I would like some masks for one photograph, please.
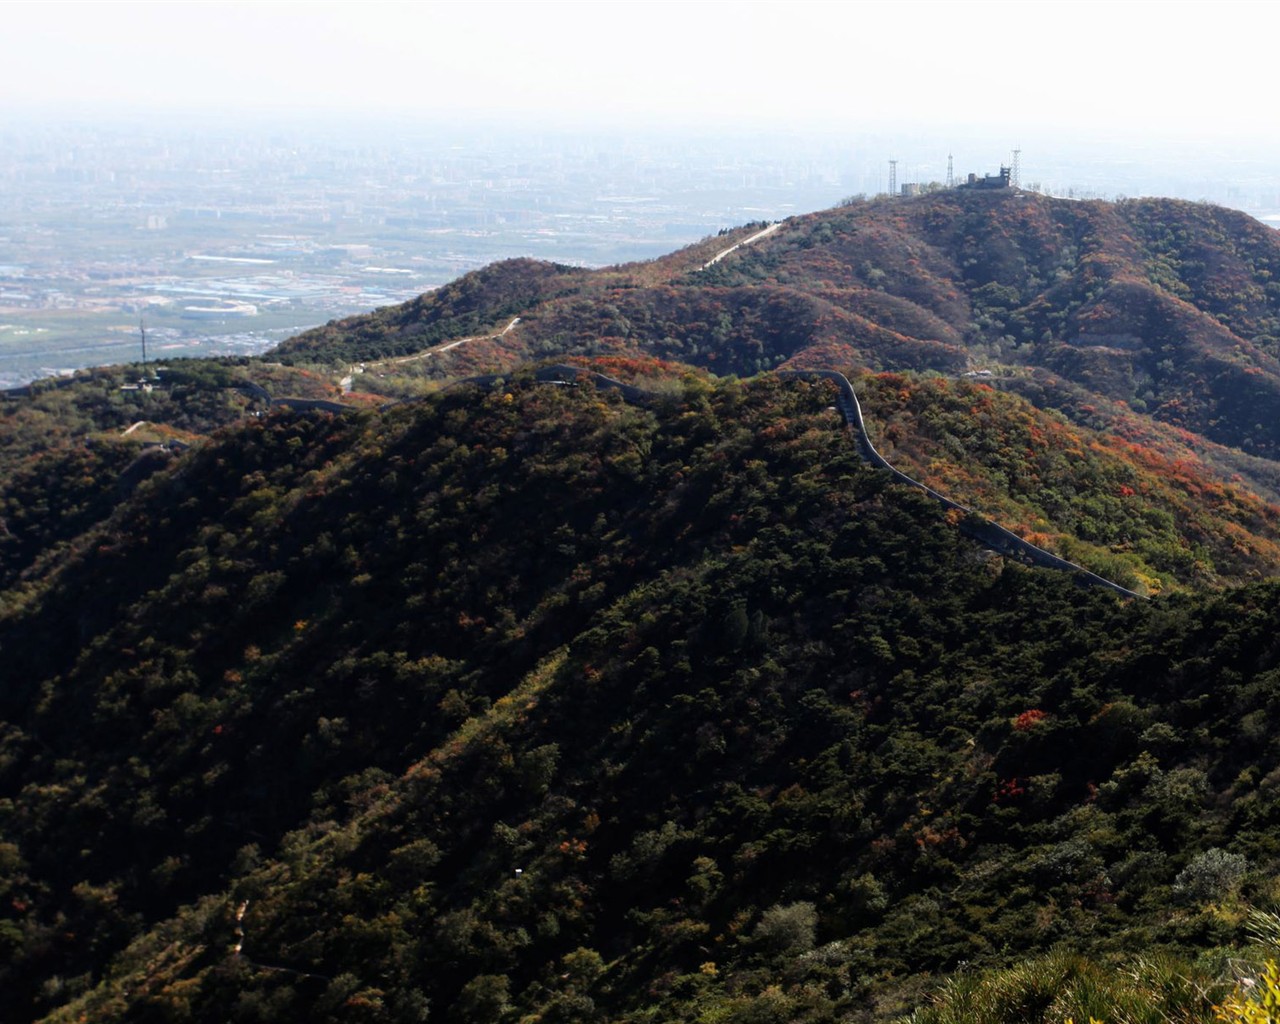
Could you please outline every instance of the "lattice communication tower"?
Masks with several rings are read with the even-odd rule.
[[[1012,152],[1011,179],[1011,183],[1014,188],[1020,188],[1020,148],[1015,148]]]
[[[897,165],[898,161],[895,159],[889,159],[889,165],[890,169],[889,176],[888,192],[891,197],[897,194]]]
[[[953,156],[949,152],[946,176],[946,186],[949,190],[954,187]]]

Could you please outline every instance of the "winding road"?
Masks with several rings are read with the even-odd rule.
[[[496,340],[505,336],[521,322],[521,316],[514,316],[506,326],[496,333],[471,336],[460,338],[442,345],[406,356],[383,361],[370,365],[379,366],[398,365],[434,356],[449,351],[467,343],[479,340]]]
[[[735,244],[719,252],[698,269],[705,270],[719,262],[742,247],[749,245],[777,231],[781,227],[781,222],[775,222]]]

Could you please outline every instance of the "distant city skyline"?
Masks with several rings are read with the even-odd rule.
[[[1267,5],[1241,2],[1026,2],[907,0],[856,3],[552,2],[76,3],[6,3],[6,30],[0,38],[0,108],[10,113],[141,108],[177,110],[385,112],[421,116],[513,116],[566,123],[647,124],[715,123],[718,127],[863,125],[902,131],[925,125],[1007,131],[1011,136],[1045,129],[1112,136],[1119,146],[1151,135],[1254,139],[1271,127],[1272,84],[1266,42],[1271,19]]]

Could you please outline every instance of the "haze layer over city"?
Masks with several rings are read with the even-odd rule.
[[[1013,5],[983,4],[988,26],[962,48],[947,43],[956,14],[938,4],[906,4],[919,21],[911,50],[890,58],[866,42],[902,24],[886,5],[795,5],[745,4],[731,20],[718,5],[695,5],[678,22],[663,4],[628,23],[636,5],[618,4],[588,19],[575,5],[539,5],[536,17],[508,5],[431,5],[426,13],[401,5],[314,4],[305,20],[287,5],[191,4],[178,11],[111,3],[55,25],[39,5],[20,5],[0,82],[6,113],[0,123],[0,387],[83,366],[139,359],[142,324],[156,357],[258,352],[306,327],[411,297],[494,260],[523,256],[588,267],[651,258],[725,228],[829,207],[849,196],[883,194],[895,159],[897,184],[944,182],[950,156],[956,175],[993,173],[1017,159],[1020,186],[1075,198],[1168,195],[1238,207],[1272,224],[1280,222],[1280,168],[1259,121],[1250,123],[1246,88],[1215,109],[1192,84],[1165,81],[1161,104],[1149,104],[1151,85],[1139,60],[1104,83],[1031,75],[1041,59],[1081,34],[1079,15],[1038,36],[1062,7],[1046,4],[1015,22]],[[1174,5],[1153,32],[1175,51],[1195,5]],[[662,57],[645,65],[632,54],[605,61],[600,47],[623,34]],[[1247,7],[1226,5],[1201,36],[1247,27]],[[1142,17],[1140,4],[1110,9],[1113,30]],[[1104,57],[1116,44],[1111,30],[1093,44]],[[404,36],[429,56],[411,59]]]

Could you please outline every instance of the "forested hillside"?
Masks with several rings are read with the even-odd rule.
[[[1280,449],[1276,427],[1280,366],[1280,236],[1244,214],[1202,204],[1155,199],[1111,203],[1058,200],[1014,190],[987,193],[952,190],[906,200],[877,199],[790,219],[775,232],[704,269],[705,248],[646,264],[590,274],[552,271],[521,260],[499,265],[397,311],[345,322],[286,343],[287,354],[355,363],[426,348],[430,342],[501,329],[505,316],[521,316],[520,329],[472,348],[468,344],[417,365],[415,370],[442,377],[482,365],[502,369],[545,354],[645,353],[743,376],[782,365],[862,365],[877,369],[958,371],[974,364],[1049,369],[1131,409],[1249,453],[1274,457]]]
[[[9,1021],[890,1021],[1201,1021],[1267,987],[1261,964],[1280,947],[1280,749],[1272,738],[1280,668],[1279,485],[1268,405],[1277,347],[1272,235],[1223,211],[1177,203],[1071,204],[1009,191],[854,204],[790,221],[713,264],[715,253],[758,234],[756,225],[649,264],[591,272],[509,260],[409,304],[302,336],[268,359],[166,366],[148,391],[117,369],[8,397],[0,407],[0,1018]],[[776,368],[841,368],[854,379],[876,448],[907,474],[1146,597],[1128,598],[996,555],[971,538],[958,515],[861,458],[830,381],[760,372]],[[623,391],[597,376],[534,372],[554,357],[638,386]]]

